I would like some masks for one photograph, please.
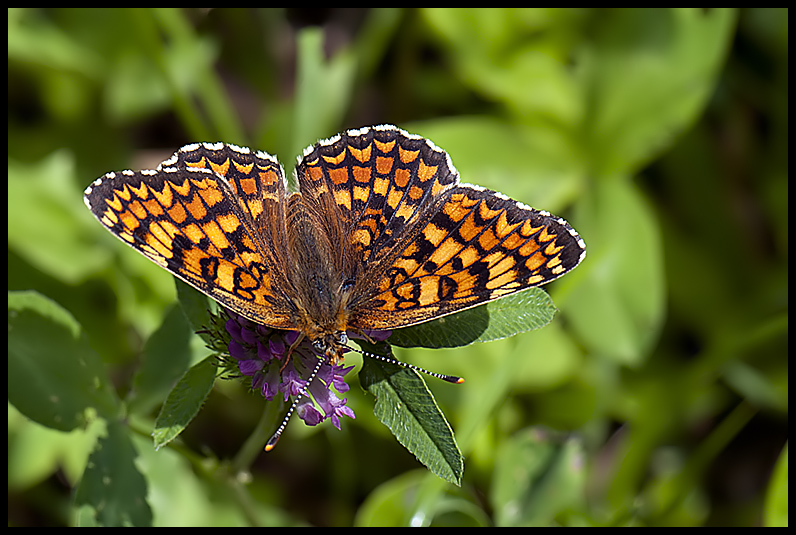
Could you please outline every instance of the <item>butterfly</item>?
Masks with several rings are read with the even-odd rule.
[[[296,343],[307,337],[317,353],[336,364],[342,357],[350,333],[367,336],[367,332],[406,327],[461,311],[556,279],[576,267],[585,257],[585,243],[565,220],[479,186],[463,184],[448,154],[426,139],[387,124],[348,131],[312,145],[304,151],[294,172],[298,191],[291,191],[278,159],[266,153],[223,143],[198,143],[184,146],[153,170],[110,172],[96,180],[84,191],[85,204],[109,231],[145,256],[235,313],[265,327],[300,332]]]

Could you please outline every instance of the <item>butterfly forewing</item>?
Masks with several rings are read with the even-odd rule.
[[[297,169],[301,192],[308,199],[323,199],[335,206],[326,213],[336,212],[340,224],[347,234],[346,241],[359,263],[373,265],[393,253],[398,245],[412,235],[413,230],[432,213],[445,192],[458,182],[458,176],[445,153],[435,148],[422,138],[410,135],[393,127],[375,127],[347,132],[308,148]]]
[[[275,268],[275,252],[261,231],[263,220],[279,212],[284,204],[284,182],[281,169],[275,160],[262,153],[257,157],[248,150],[222,144],[197,144],[184,147],[153,171],[109,173],[94,182],[85,192],[84,201],[102,224],[123,241],[223,305],[253,320],[275,328],[290,328],[289,305],[280,288],[283,279]],[[266,225],[273,234],[280,233],[279,227]]]

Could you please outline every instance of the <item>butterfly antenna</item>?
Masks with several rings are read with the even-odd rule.
[[[464,378],[460,377],[433,372],[418,366],[400,361],[393,358],[361,350],[349,346],[345,346],[353,351],[370,358],[393,364],[419,372],[451,383],[458,384],[464,383]]]
[[[302,398],[306,396],[309,397],[306,391],[319,372],[321,367],[325,361],[323,359],[319,359],[317,364],[307,381],[307,385],[304,390],[300,391],[299,392],[291,405],[276,432],[271,437],[265,445],[264,450],[267,452],[271,451],[276,446],[292,415]]]

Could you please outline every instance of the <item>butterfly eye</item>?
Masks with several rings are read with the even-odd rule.
[[[327,346],[327,342],[323,339],[317,339],[319,340],[314,340],[312,343],[314,349],[318,352],[322,354],[326,352]]]
[[[342,346],[346,345],[348,342],[348,337],[346,332],[344,331],[337,331],[339,332],[335,333],[336,339],[336,343]]]

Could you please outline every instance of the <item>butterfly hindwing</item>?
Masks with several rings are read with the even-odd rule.
[[[471,185],[462,184],[446,193],[446,200],[433,214],[408,246],[402,249],[379,281],[376,294],[367,302],[362,304],[356,323],[366,329],[391,329],[412,325],[479,305],[522,290],[550,282],[575,267],[583,258],[585,247],[582,240],[567,222],[546,212],[536,210],[495,192]]]

